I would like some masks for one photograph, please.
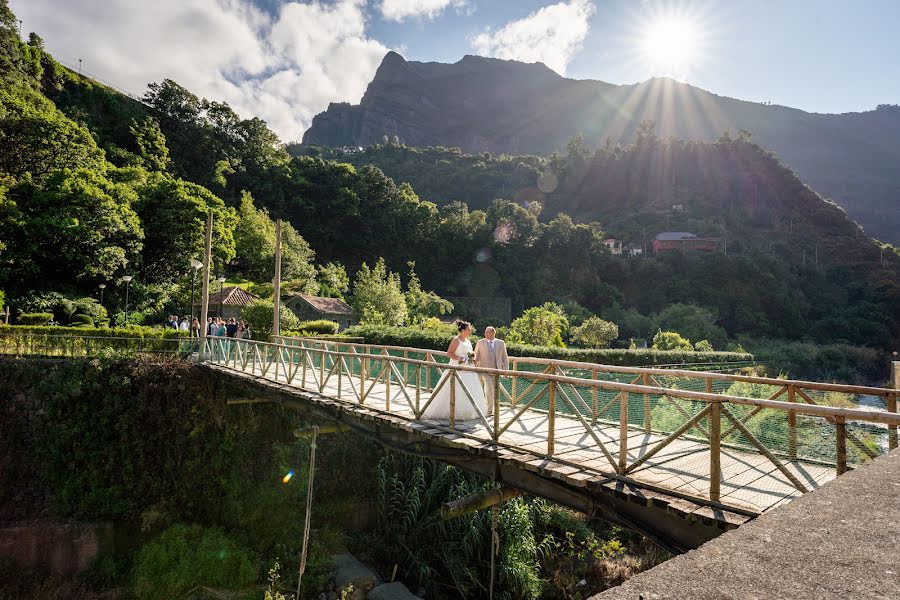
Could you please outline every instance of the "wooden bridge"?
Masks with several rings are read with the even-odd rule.
[[[255,399],[234,402],[276,402],[378,439],[380,443],[452,464],[509,486],[636,530],[674,551],[687,550],[819,486],[897,445],[897,390],[766,378],[745,375],[670,369],[622,367],[516,356],[507,371],[447,365],[442,353],[420,349],[279,337],[272,343],[222,338],[205,339],[200,363],[252,386]],[[475,421],[456,422],[455,407],[471,399],[458,374],[466,369],[493,378],[495,403],[491,416],[479,412]],[[449,385],[451,412],[449,422],[422,419],[434,393]],[[878,407],[860,408],[856,398],[861,394]]]

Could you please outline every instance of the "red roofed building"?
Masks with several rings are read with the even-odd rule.
[[[658,254],[675,250],[682,251],[696,251],[715,252],[718,248],[720,242],[719,238],[701,238],[692,233],[686,232],[664,232],[659,234],[654,238],[652,247],[654,254]]]
[[[215,293],[211,293],[209,297],[209,309],[208,313],[210,317],[221,317],[225,319],[235,318],[240,320],[240,313],[244,307],[259,299],[259,297],[237,286],[227,286]],[[199,319],[201,312],[200,308],[203,301],[199,300],[195,303],[195,313]]]

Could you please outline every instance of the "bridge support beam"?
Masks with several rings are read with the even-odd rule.
[[[493,489],[477,494],[472,495],[443,504],[441,508],[441,517],[446,520],[456,518],[469,513],[478,511],[515,498],[523,494],[517,489],[506,487]]]

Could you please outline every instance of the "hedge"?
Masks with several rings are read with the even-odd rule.
[[[316,334],[333,335],[338,333],[339,325],[337,322],[329,320],[313,320],[311,321],[301,321],[295,329],[299,331],[308,332]]]
[[[165,339],[185,337],[189,337],[189,332],[165,328],[155,328],[140,326],[105,328],[76,328],[61,326],[12,325],[0,325],[0,334],[51,336],[111,337],[159,339]]]
[[[650,349],[594,349],[556,348],[507,343],[509,355],[567,360],[592,363],[629,366],[712,363],[748,362],[754,360],[753,355],[748,353],[726,352],[661,351]],[[371,344],[403,346],[437,350],[445,350],[452,339],[452,335],[413,328],[360,325],[346,329],[344,333],[349,336],[361,337]]]
[[[53,320],[53,314],[41,312],[42,313],[21,313],[16,321],[23,326],[41,326]]]

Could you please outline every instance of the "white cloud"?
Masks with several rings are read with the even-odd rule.
[[[472,38],[471,43],[476,52],[482,55],[506,59],[513,59],[525,62],[541,62],[563,75],[571,59],[580,51],[583,42],[590,30],[589,19],[595,8],[590,0],[570,0],[541,8],[522,19],[510,22],[496,31],[488,30]]]
[[[84,71],[134,93],[143,94],[147,84],[169,77],[202,97],[228,102],[240,115],[261,117],[285,141],[299,140],[314,116],[333,101],[358,102],[388,48],[366,35],[365,0],[318,0],[283,3],[275,15],[260,11],[248,0],[107,0],[101,3],[94,0],[11,0],[11,8],[24,23],[23,30],[40,33],[52,54],[71,64],[82,58]]]
[[[381,0],[379,7],[382,14],[386,19],[401,22],[409,18],[434,19],[449,8],[454,8],[458,11],[473,9],[468,0]]]

